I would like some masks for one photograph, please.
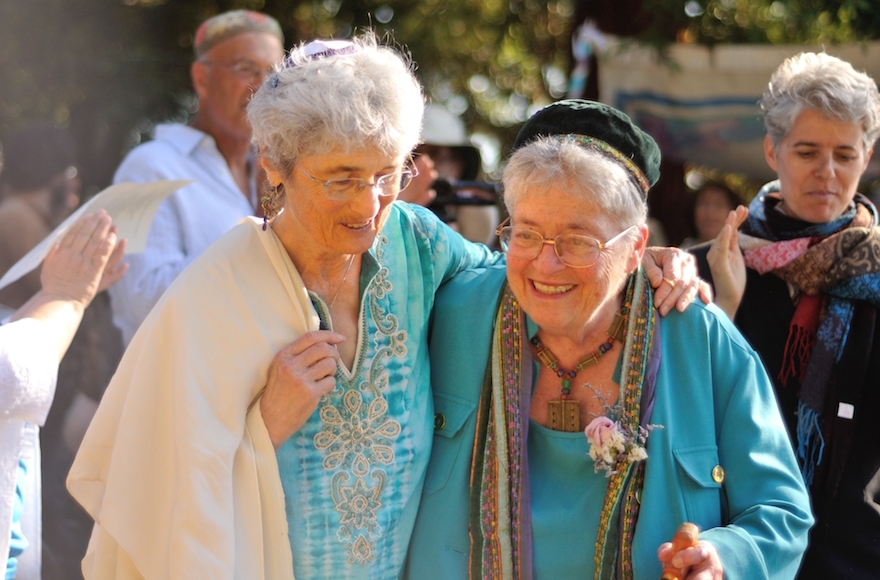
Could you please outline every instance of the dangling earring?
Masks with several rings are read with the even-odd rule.
[[[263,223],[262,230],[266,231],[268,221],[272,219],[279,213],[281,206],[281,202],[283,194],[283,184],[279,184],[269,188],[265,194],[260,198],[260,202],[263,213]]]

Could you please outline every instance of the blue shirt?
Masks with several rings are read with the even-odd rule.
[[[24,461],[20,458],[19,462],[15,493],[13,500],[13,508],[9,556],[7,562],[5,580],[11,580],[15,578],[17,567],[17,558],[28,546],[28,541],[23,535],[20,521],[24,504],[23,488],[24,489],[27,472],[27,468]]]
[[[419,206],[397,203],[370,251],[363,255],[361,274],[360,337],[353,369],[338,369],[336,389],[324,397],[308,422],[279,448],[277,455],[284,493],[296,579],[332,578],[397,579],[401,574],[424,480],[433,434],[433,412],[427,344],[427,325],[438,286],[461,270],[502,259],[484,246],[468,242],[439,221],[433,213]],[[332,321],[321,298],[311,294],[324,325],[332,329]]]
[[[120,164],[114,176],[114,183],[185,179],[194,181],[173,194],[161,204],[151,222],[144,251],[124,257],[130,268],[123,278],[109,288],[115,324],[122,332],[124,344],[128,344],[147,315],[170,284],[198,255],[246,216],[253,215],[256,202],[256,171],[252,171],[249,196],[245,196],[239,188],[226,161],[212,137],[194,128],[179,124],[158,124],[154,139],[133,149]]]
[[[568,433],[551,430],[531,421],[528,437],[528,453],[531,490],[534,580],[592,578],[594,554],[583,547],[595,545],[602,501],[608,482],[603,471],[594,473],[593,462],[588,453],[589,445],[583,432]]]
[[[778,410],[770,382],[758,356],[717,308],[693,303],[684,314],[674,311],[660,321],[661,357],[651,424],[656,425],[647,442],[647,461],[640,513],[633,543],[633,564],[636,578],[658,578],[662,572],[656,549],[671,538],[680,522],[691,521],[702,527],[701,537],[716,546],[728,578],[792,578],[799,567],[812,521],[809,500]],[[479,403],[491,349],[493,325],[499,291],[506,275],[502,266],[460,274],[438,293],[431,337],[432,386],[436,412],[446,419],[438,422],[417,520],[413,533],[405,577],[458,580],[468,577],[470,544],[469,531],[470,479]],[[567,462],[588,450],[584,434],[572,435],[583,440],[583,447],[566,450],[566,459],[554,449],[540,449],[532,426],[528,440],[534,568],[536,578],[573,576],[555,572],[568,563],[553,561],[545,577],[545,568],[556,547],[543,545],[550,540],[550,518],[565,519],[565,533],[594,538],[579,545],[583,554],[566,554],[582,571],[573,577],[592,577],[597,527],[592,514],[604,502],[604,490],[587,487],[598,476],[586,455],[577,465],[554,465],[560,476],[535,473],[552,463]],[[559,549],[577,550],[577,537],[558,539]],[[564,485],[563,471],[577,470],[579,481]],[[572,500],[566,518],[559,518],[559,505]],[[725,469],[719,483],[716,466]],[[571,497],[548,498],[547,493]],[[535,457],[546,450],[548,457]]]

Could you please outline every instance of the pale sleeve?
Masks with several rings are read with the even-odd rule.
[[[176,198],[182,192],[177,192],[159,206],[152,221],[143,253],[128,255],[125,260],[130,269],[121,280],[108,289],[112,302],[114,321],[122,331],[125,344],[129,343],[135,332],[169,286],[197,255],[186,249],[185,230],[187,217],[183,214]]]
[[[124,343],[128,344],[138,328],[170,284],[195,257],[187,253],[185,235],[186,219],[177,200],[180,195],[186,195],[187,186],[180,191],[175,192],[159,206],[151,224],[144,252],[126,256],[125,261],[130,267],[124,278],[108,289],[111,297],[115,324],[122,330]],[[147,182],[155,180],[181,178],[162,168],[177,165],[165,158],[169,153],[158,147],[135,148],[120,165],[114,176],[114,183],[131,182]]]
[[[58,368],[58,358],[57,351],[46,347],[47,332],[43,322],[31,319],[25,319],[0,326],[0,419],[43,424],[50,408],[56,384]]]

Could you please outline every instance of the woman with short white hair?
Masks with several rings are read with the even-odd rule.
[[[649,189],[659,178],[660,152],[656,142],[620,111],[595,101],[563,100],[538,111],[519,132],[503,175],[504,201],[511,218],[497,230],[508,263],[459,274],[438,292],[430,340],[433,397],[439,421],[407,564],[406,578],[619,580],[673,578],[686,580],[791,579],[799,567],[811,521],[808,499],[761,359],[718,309],[697,305],[661,318],[652,304],[653,293],[640,264],[648,235],[646,218]],[[671,544],[681,524],[689,542]]]

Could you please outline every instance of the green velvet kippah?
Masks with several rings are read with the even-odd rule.
[[[636,126],[626,114],[605,104],[587,100],[572,99],[559,101],[540,110],[529,119],[519,132],[513,146],[514,151],[540,137],[568,138],[612,156],[631,173],[646,195],[649,187],[656,183],[660,175],[660,149],[652,137]]]

